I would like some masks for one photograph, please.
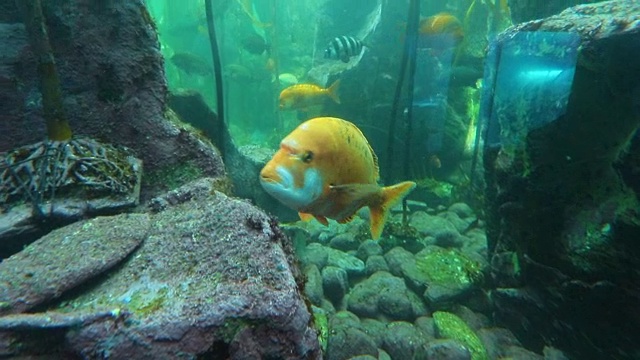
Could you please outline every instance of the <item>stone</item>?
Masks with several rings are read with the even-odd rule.
[[[368,239],[360,244],[357,250],[357,257],[365,262],[370,256],[377,255],[382,255],[383,251],[382,248],[378,242],[370,239]]]
[[[435,327],[433,318],[428,316],[420,316],[414,321],[414,325],[427,339],[432,340],[436,339],[435,332]]]
[[[387,325],[387,330],[384,335],[382,347],[391,357],[393,359],[419,359],[426,360],[427,358],[422,355],[427,344],[427,340],[411,323],[402,321],[395,321],[397,322],[392,322]]]
[[[329,246],[335,249],[343,251],[355,250],[359,248],[360,243],[358,239],[356,239],[355,235],[352,233],[347,232],[347,233],[338,234],[329,241]]]
[[[436,216],[427,214],[428,213],[417,211],[419,212],[412,213],[410,219],[410,225],[414,227],[422,236],[435,236],[439,233],[446,230],[455,231],[457,232],[457,230],[453,224],[452,224],[446,219],[440,216]]]
[[[373,339],[379,349],[382,345],[384,336],[386,332],[386,323],[382,321],[374,319],[368,318],[363,318],[361,321],[362,327],[367,334]]]
[[[477,221],[476,217],[466,217],[464,218],[460,216],[455,212],[450,211],[446,211],[438,215],[438,216],[443,218],[449,221],[460,234],[464,234],[474,226]]]
[[[359,277],[363,275],[365,266],[364,262],[353,255],[334,249],[330,248],[326,248],[328,255],[327,265],[338,267],[343,269],[346,271],[350,278],[355,278]]]
[[[365,271],[367,275],[371,275],[376,272],[381,271],[389,271],[389,268],[384,257],[381,255],[374,255],[367,258],[365,265]]]
[[[103,273],[119,263],[138,247],[147,235],[151,224],[148,214],[124,214],[111,217],[100,217],[75,223],[53,231],[30,245],[20,252],[4,260],[0,264],[0,315],[13,314],[28,311],[36,306],[59,297],[67,291],[92,278]]]
[[[424,351],[425,359],[432,360],[471,360],[472,358],[468,349],[458,342],[450,339],[440,339],[438,340],[430,341],[426,346]]]
[[[439,306],[460,298],[468,294],[474,289],[478,287],[483,275],[483,265],[479,262],[464,254],[457,250],[443,249],[435,246],[426,248],[416,255],[416,267],[421,277],[428,285],[423,294],[424,297],[431,306]]]
[[[455,213],[462,219],[463,219],[475,216],[473,211],[470,206],[465,203],[455,203],[450,206],[449,205],[448,211],[451,212]]]
[[[328,266],[322,269],[322,283],[325,296],[335,304],[339,304],[346,293],[349,287],[347,272],[344,269],[333,266]]]
[[[374,341],[365,331],[357,316],[352,313],[345,311],[340,311],[333,316],[330,321],[330,327],[332,334],[329,339],[326,353],[325,355],[327,360],[337,360],[348,359],[357,356],[362,356],[367,355],[374,356],[378,356],[378,350]]]
[[[420,292],[424,291],[428,284],[428,280],[424,273],[417,268],[416,265],[415,255],[401,247],[395,247],[385,254],[385,259],[389,267],[391,273],[397,276],[401,276],[406,280],[408,285],[414,290]]]
[[[329,256],[328,248],[318,243],[312,243],[307,245],[301,257],[301,262],[306,265],[315,265],[318,269],[322,269],[326,266],[328,262]]]
[[[446,248],[458,248],[462,247],[465,242],[465,237],[461,235],[456,231],[445,230],[436,234],[435,235],[435,242],[434,240],[435,245]]]
[[[324,298],[323,283],[323,279],[320,271],[314,263],[309,265],[304,268],[305,280],[306,278],[304,290],[305,294],[311,303],[317,306],[321,306]]]
[[[439,338],[456,340],[469,350],[472,360],[488,360],[489,357],[485,347],[475,332],[459,317],[451,313],[440,311],[432,313],[437,334]]]
[[[377,318],[384,315],[391,319],[398,320],[410,320],[426,313],[426,308],[418,296],[407,288],[402,278],[396,277],[386,272],[381,271],[376,273],[354,286],[349,293],[347,306],[350,311],[360,316],[364,317]]]

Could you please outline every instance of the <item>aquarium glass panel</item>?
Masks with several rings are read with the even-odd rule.
[[[487,139],[488,145],[521,142],[521,136],[529,130],[543,126],[555,120],[566,111],[574,75],[580,37],[575,33],[522,32],[505,41],[501,48],[492,48],[487,61],[488,66],[497,68],[487,70],[484,111],[491,112]]]

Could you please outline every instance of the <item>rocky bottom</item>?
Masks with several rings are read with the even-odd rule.
[[[391,217],[379,242],[369,239],[368,221],[364,212],[350,224],[342,225],[332,222],[327,228],[314,221],[308,223],[298,222],[283,226],[293,240],[306,278],[305,293],[312,304],[315,325],[319,332],[321,345],[327,360],[360,359],[566,359],[562,352],[550,346],[540,349],[525,349],[517,338],[507,329],[496,326],[492,320],[492,299],[486,283],[489,272],[484,224],[465,203],[457,203],[448,207],[430,208],[415,203],[406,225],[402,225],[402,218],[399,212]]]

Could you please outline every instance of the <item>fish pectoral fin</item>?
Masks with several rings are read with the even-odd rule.
[[[323,216],[315,215],[314,216],[316,219],[318,221],[325,226],[328,226],[329,224],[327,218]]]
[[[301,220],[305,222],[308,222],[315,218],[318,221],[322,224],[326,226],[328,226],[328,221],[326,217],[318,215],[315,215],[307,213],[299,212],[298,214]]]
[[[416,187],[415,182],[407,181],[391,186],[382,188],[382,198],[379,204],[375,206],[370,206],[370,224],[372,239],[376,240],[381,236],[388,213],[389,210],[392,206],[403,198]]]
[[[301,220],[305,222],[308,222],[312,220],[315,217],[311,214],[300,212],[298,214]]]
[[[386,219],[387,212],[385,208],[378,206],[380,207],[374,207],[370,208],[370,226],[371,236],[373,240],[378,240],[382,233]]]
[[[330,186],[330,190],[337,195],[347,197],[349,203],[350,202],[359,199],[361,199],[373,194],[380,192],[380,187],[375,184],[346,184],[344,185],[336,185]]]

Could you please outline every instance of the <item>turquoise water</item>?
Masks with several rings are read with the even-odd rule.
[[[640,200],[640,5],[637,1],[431,0],[229,0],[43,1],[43,15],[22,16],[13,0],[0,1],[0,39],[0,110],[0,238],[0,358],[39,356],[55,358],[318,359],[639,359]],[[32,32],[48,26],[50,45]],[[58,70],[40,66],[54,58]]]

